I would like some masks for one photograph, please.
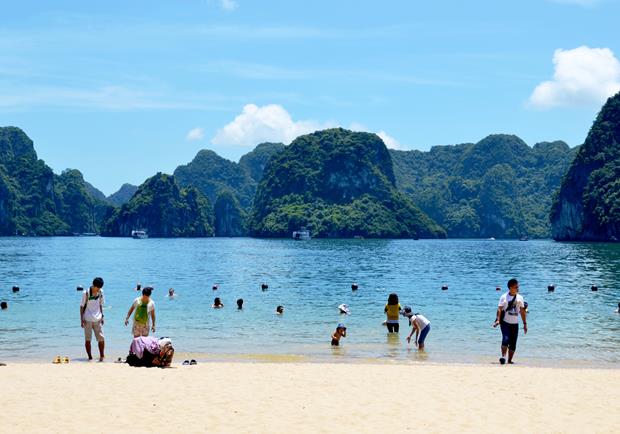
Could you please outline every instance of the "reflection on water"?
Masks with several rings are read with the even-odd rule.
[[[78,314],[80,294],[75,287],[86,286],[99,274],[105,279],[106,311],[105,331],[110,358],[125,355],[131,331],[123,325],[124,317],[135,295],[135,282],[154,286],[159,335],[172,336],[178,354],[199,354],[220,357],[254,354],[256,358],[301,357],[302,359],[431,361],[496,360],[499,349],[500,331],[492,328],[497,302],[509,278],[515,276],[521,281],[521,292],[529,304],[528,335],[519,334],[518,359],[586,361],[620,363],[620,315],[614,312],[620,299],[620,244],[557,243],[549,241],[420,240],[313,240],[305,243],[286,240],[218,239],[138,240],[88,237],[80,238],[0,238],[0,300],[9,301],[9,309],[0,313],[0,358],[46,358],[59,353],[82,357],[82,336]],[[427,340],[425,353],[405,341],[410,329],[405,319],[401,320],[399,334],[387,335],[383,308],[391,291],[399,294],[401,305],[409,305],[432,321],[433,329]],[[348,326],[340,347],[330,347],[331,334],[340,321]],[[220,297],[226,307],[218,311],[210,308],[215,297]],[[348,304],[352,315],[340,316],[337,305]],[[276,305],[283,305],[286,311],[281,317],[274,315]],[[168,288],[174,287],[177,297],[171,301],[166,295]],[[236,310],[236,298],[244,298],[244,310]],[[268,291],[260,291],[261,282],[269,283]],[[556,284],[556,292],[547,292],[548,284]],[[10,292],[13,285],[22,287],[18,294]],[[360,285],[357,291],[350,290],[352,281]],[[599,292],[589,291],[592,284],[599,286]],[[440,290],[445,283],[450,290]]]

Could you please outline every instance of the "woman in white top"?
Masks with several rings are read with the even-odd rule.
[[[407,317],[411,326],[412,326],[412,330],[410,334],[407,338],[407,342],[410,343],[412,337],[415,331],[416,336],[415,339],[415,344],[419,350],[423,350],[424,346],[425,340],[430,330],[430,322],[427,318],[422,315],[418,314],[413,314],[411,307],[405,306],[402,312],[403,316]]]

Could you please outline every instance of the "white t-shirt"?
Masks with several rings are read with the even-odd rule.
[[[140,296],[135,299],[133,303],[133,307],[135,311],[134,316],[134,322],[142,324],[149,324],[151,316],[151,312],[153,312],[155,307],[153,300],[149,298],[149,300],[146,306],[146,311],[144,311],[144,304],[142,301],[142,296]]]
[[[503,321],[509,324],[518,324],[518,319],[520,314],[520,310],[524,307],[524,300],[522,296],[516,293],[516,301],[514,302],[510,311],[507,311],[508,305],[514,298],[508,293],[504,293],[500,298],[498,305],[505,313]]]
[[[97,322],[101,320],[103,316],[102,311],[104,304],[104,294],[101,288],[96,296],[91,296],[89,288],[83,294],[80,306],[82,307],[86,306],[83,317],[85,321],[93,322]]]
[[[427,318],[422,315],[417,314],[419,315],[414,315],[410,318],[411,322],[415,322],[417,325],[420,331],[422,331],[430,322]]]

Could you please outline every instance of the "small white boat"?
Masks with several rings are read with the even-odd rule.
[[[132,230],[131,234],[132,238],[137,239],[144,239],[148,238],[148,235],[146,231],[144,230]]]
[[[305,228],[301,228],[300,230],[296,231],[293,232],[293,239],[298,241],[305,240],[311,240],[310,231]]]

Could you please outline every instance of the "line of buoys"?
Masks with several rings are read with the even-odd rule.
[[[77,286],[76,290],[78,291],[82,291],[85,289],[81,286]]]
[[[266,291],[269,287],[268,284],[264,283],[261,284],[261,289],[262,291]]]
[[[592,285],[591,287],[591,291],[598,291],[598,287],[596,285]]]
[[[0,301],[0,309],[2,310],[6,310],[8,307],[8,303],[6,301],[2,301],[1,303]]]
[[[548,292],[554,292],[555,290],[555,285],[553,284],[549,284],[547,288]]]
[[[444,284],[445,285],[442,285],[441,289],[444,290],[448,290],[448,285]]]
[[[20,288],[17,286],[13,286],[12,288],[12,292],[14,292],[15,293],[20,291]]]
[[[358,290],[358,284],[354,282],[354,283],[351,284],[351,288],[353,292],[354,291]]]

